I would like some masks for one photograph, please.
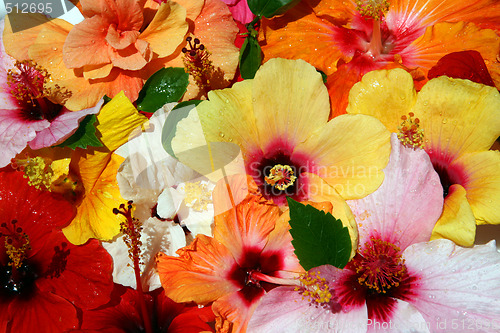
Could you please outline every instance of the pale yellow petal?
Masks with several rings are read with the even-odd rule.
[[[441,238],[449,239],[461,246],[472,246],[474,242],[475,236],[476,224],[474,216],[466,197],[466,191],[461,185],[455,184],[450,187],[448,195],[445,199],[443,208],[443,212],[432,231],[431,240]]]
[[[417,94],[414,88],[412,76],[406,71],[401,69],[395,69],[391,70],[378,70],[370,72],[364,75],[361,81],[355,84],[349,93],[349,104],[346,111],[350,114],[364,114],[373,116],[380,120],[391,132],[397,132],[400,123],[402,114],[406,116],[416,102]]]
[[[314,67],[302,60],[288,60],[277,58],[270,60],[261,66],[254,79],[253,92],[253,101],[255,117],[262,147],[265,151],[267,145],[274,144],[273,140],[286,138],[289,145],[294,146],[306,140],[310,134],[323,127],[328,120],[329,110],[329,95],[320,75]]]
[[[383,169],[387,165],[391,148],[390,139],[390,133],[380,121],[372,116],[359,115],[343,115],[333,118],[322,130],[315,133],[304,143],[297,146],[294,152],[307,152],[320,167],[316,173],[337,190],[337,191],[345,200],[362,198],[377,189],[381,184],[384,178]]]

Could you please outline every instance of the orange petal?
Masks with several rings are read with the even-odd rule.
[[[329,75],[335,71],[338,60],[343,56],[332,37],[331,22],[326,18],[318,17],[310,6],[305,1],[301,1],[300,3],[288,11],[284,17],[277,17],[271,20],[262,19],[261,24],[261,28],[259,32],[259,39],[262,43],[262,49],[264,56],[264,61],[273,58],[279,57],[291,59],[303,59],[318,69]]]
[[[328,76],[326,84],[330,98],[331,109],[329,119],[331,119],[339,115],[346,113],[346,109],[349,101],[349,93],[354,84],[360,81],[362,77],[362,73],[359,72],[355,66],[340,66],[336,72],[329,76]]]
[[[67,68],[79,68],[88,65],[98,65],[110,63],[111,60],[109,54],[112,49],[106,40],[106,36],[108,32],[109,23],[102,20],[101,16],[94,16],[84,20],[73,27],[69,32],[65,41],[63,51],[63,61]]]
[[[44,15],[40,14],[18,13],[13,12],[5,17],[3,40],[4,46],[7,54],[20,61],[30,59],[28,52],[29,46],[33,44],[41,30],[47,25],[53,24]],[[17,32],[13,32],[13,27],[14,29]]]
[[[234,259],[225,247],[214,239],[203,235],[198,235],[190,246],[177,250],[178,257],[173,257],[160,254],[157,261],[157,268],[166,296],[177,302],[188,302],[193,301],[199,304],[206,304],[226,295],[234,292],[241,288],[228,281],[225,275],[231,268],[234,263]]]
[[[490,72],[493,70],[490,64],[498,63],[497,59],[498,51],[500,47],[500,37],[493,30],[485,29],[480,29],[475,25],[471,23],[460,22],[458,23],[439,23],[433,26],[427,28],[424,34],[412,43],[409,47],[410,53],[413,57],[405,57],[405,65],[411,67],[420,67],[426,71],[436,64],[438,60],[448,53],[469,50],[475,50],[480,52]],[[496,80],[497,87],[499,82]]]
[[[172,54],[184,40],[185,35],[188,29],[188,24],[186,21],[186,10],[178,4],[174,2],[169,2],[165,3],[162,3],[152,21],[148,26],[141,34],[138,38],[145,40],[150,44],[151,48],[160,58],[168,56]]]
[[[472,246],[474,242],[476,227],[476,222],[472,211],[466,197],[466,191],[461,185],[455,184],[450,187],[448,194],[444,201],[443,211],[432,232],[431,239],[446,238],[451,240],[461,246]]]
[[[113,64],[109,63],[111,64],[99,65],[87,65],[83,67],[83,75],[86,80],[103,78],[107,77],[110,73],[113,67]]]
[[[175,0],[174,2],[178,3],[179,4],[186,9],[186,18],[189,20],[194,21],[198,16],[202,10],[202,9],[205,5],[205,1],[203,0]]]

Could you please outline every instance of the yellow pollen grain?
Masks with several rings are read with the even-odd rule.
[[[279,190],[284,190],[290,186],[294,184],[294,183],[297,178],[294,174],[293,170],[290,166],[286,165],[276,164],[270,171],[269,176],[265,177],[266,183],[273,186]]]
[[[332,297],[328,284],[325,278],[320,277],[320,272],[305,272],[299,279],[303,287],[304,288],[297,287],[294,289],[298,291],[302,290],[301,292],[304,299],[308,298],[308,301],[317,304],[324,304],[329,303]]]
[[[355,0],[356,6],[356,10],[363,16],[371,17],[376,20],[379,20],[387,14],[390,6],[390,0]]]
[[[398,128],[399,133],[397,135],[400,142],[406,147],[415,149],[420,148],[424,149],[424,130],[420,128],[420,121],[418,118],[414,118],[414,113],[410,112],[408,117],[404,115],[401,118],[402,122]]]

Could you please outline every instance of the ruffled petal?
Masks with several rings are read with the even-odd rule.
[[[449,319],[455,319],[455,323],[464,324],[464,332],[471,324],[474,328],[481,327],[483,332],[494,332],[498,330],[498,326],[493,326],[495,319],[497,324],[500,313],[500,256],[493,241],[485,245],[480,245],[473,248],[464,248],[458,247],[452,242],[448,240],[435,240],[430,242],[414,244],[404,251],[403,256],[408,270],[421,277],[418,281],[412,297],[407,301],[417,308],[432,328],[440,327],[444,319],[448,319],[444,331],[451,331],[453,321],[449,323]]]
[[[434,163],[435,158],[444,163],[448,163],[454,159],[468,152],[488,150],[500,135],[500,95],[495,88],[475,83],[467,80],[453,79],[446,77],[439,77],[429,81],[419,93],[413,111],[420,120],[421,127],[424,131],[426,149]]]
[[[347,202],[356,218],[360,237],[360,244],[366,243],[373,237],[385,240],[403,249],[414,243],[429,240],[434,226],[441,214],[443,207],[443,192],[438,175],[434,170],[427,153],[422,149],[406,148],[400,143],[396,135],[392,133],[392,150],[390,160],[384,171],[385,175],[384,182],[375,192],[361,199]]]
[[[474,215],[466,196],[466,191],[461,185],[455,184],[449,188],[447,197],[444,201],[443,212],[433,229],[431,239],[445,238],[452,240],[457,244],[463,246],[472,246],[474,243],[476,228],[476,223]]]
[[[234,259],[228,250],[224,246],[214,239],[203,235],[198,235],[191,245],[177,251],[179,257],[172,257],[164,255],[160,255],[157,262],[157,267],[161,282],[165,292],[166,296],[177,302],[186,302],[193,301],[199,304],[206,304],[215,300],[225,295],[235,292],[241,288],[237,285],[232,283],[226,278],[228,273],[235,263]]]
[[[256,74],[253,83],[253,92],[252,97],[255,118],[262,148],[265,152],[271,144],[276,145],[273,141],[284,142],[294,147],[303,142],[313,133],[323,127],[327,123],[329,112],[329,99],[327,90],[323,83],[321,76],[312,66],[302,60],[291,61],[283,59],[271,59],[262,66]]]
[[[304,144],[297,145],[294,152],[307,152],[312,155],[318,170],[314,171],[337,191],[344,199],[357,199],[363,197],[377,189],[382,182],[384,176],[382,170],[388,163],[390,151],[390,133],[381,122],[372,117],[363,115],[342,115],[332,119],[321,131],[314,132]]]
[[[186,10],[180,5],[174,2],[165,2],[167,3],[162,3],[152,21],[144,31],[140,34],[139,38],[148,42],[153,50],[160,58],[168,56],[174,52],[183,41],[188,29],[188,24],[186,21]]]
[[[500,224],[500,176],[498,172],[500,169],[500,151],[486,151],[484,152],[473,153],[464,155],[452,163],[452,167],[455,164],[463,166],[464,172],[467,176],[465,181],[461,184],[467,192],[466,196],[474,214],[477,224],[483,224],[487,223]]]
[[[349,103],[347,107],[346,112],[350,114],[364,114],[373,116],[380,120],[391,132],[397,132],[399,124],[401,123],[401,116],[406,115],[411,110],[415,103],[417,98],[417,94],[414,88],[412,76],[406,71],[401,69],[395,69],[391,70],[380,70],[372,71],[364,75],[361,81],[355,84],[349,93]]]

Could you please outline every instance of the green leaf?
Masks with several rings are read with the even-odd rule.
[[[316,69],[316,71],[320,73],[322,77],[323,83],[326,84],[327,82],[327,76],[323,71]]]
[[[137,109],[146,112],[154,112],[167,103],[172,102],[177,102],[182,97],[186,90],[189,83],[189,74],[185,73],[183,68],[178,68],[170,67],[160,69],[148,79],[139,93],[137,101]]]
[[[300,2],[300,0],[248,0],[247,2],[250,9],[254,14],[260,18],[265,17],[270,18],[276,15],[280,15],[284,13],[291,8]]]
[[[326,213],[309,205],[304,205],[290,198],[287,198],[290,211],[290,232],[293,238],[292,243],[295,249],[295,253],[304,269],[308,270],[312,268],[327,264],[332,265],[339,268],[343,268],[349,260],[351,249],[351,241],[347,227],[343,227],[342,222],[329,213]]]
[[[261,66],[262,58],[261,49],[256,37],[252,35],[248,35],[243,44],[240,50],[239,60],[240,72],[243,79],[253,79],[257,70]]]
[[[174,107],[168,115],[162,130],[162,144],[166,152],[175,158],[175,155],[171,145],[172,140],[175,135],[177,125],[179,121],[188,116],[190,111],[200,103],[201,103],[201,100],[193,100],[189,101],[185,101],[178,104]]]
[[[85,149],[90,146],[93,147],[101,147],[104,145],[102,143],[96,135],[96,129],[94,125],[96,121],[96,115],[92,114],[93,115],[87,115],[80,123],[78,128],[74,134],[67,139],[62,143],[56,146],[61,147],[68,147],[74,149],[78,147]]]

